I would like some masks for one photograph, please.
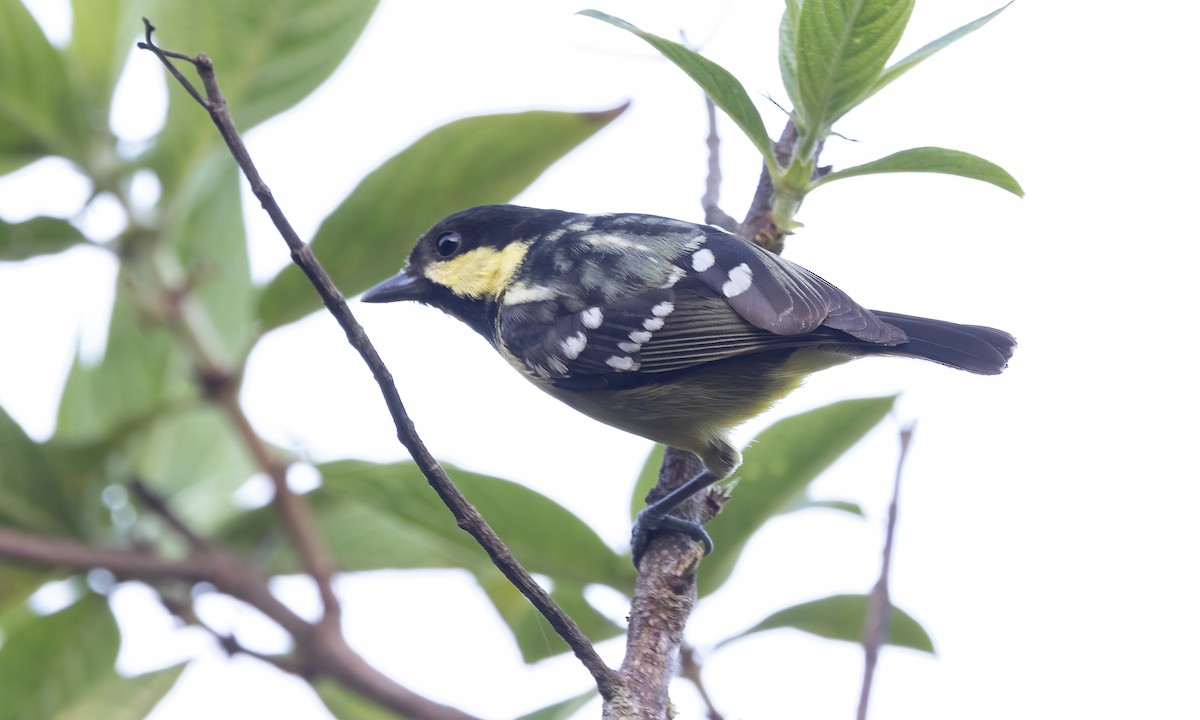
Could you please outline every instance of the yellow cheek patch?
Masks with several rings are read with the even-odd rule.
[[[528,250],[529,242],[514,242],[499,250],[491,247],[476,248],[449,260],[432,263],[426,267],[424,274],[430,280],[444,286],[459,296],[477,299],[498,297],[506,289]]]

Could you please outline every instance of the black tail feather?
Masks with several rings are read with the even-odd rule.
[[[1006,332],[985,326],[965,325],[945,321],[888,312],[873,311],[881,320],[902,330],[909,336],[909,342],[879,350],[883,353],[917,357],[978,374],[992,375],[1002,373],[1016,346],[1015,338]]]

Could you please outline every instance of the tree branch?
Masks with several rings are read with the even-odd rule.
[[[395,682],[365,662],[344,640],[340,633],[320,632],[318,626],[304,620],[271,593],[266,579],[252,566],[237,556],[204,542],[205,549],[183,560],[169,560],[143,551],[96,547],[74,541],[36,535],[0,528],[0,556],[27,565],[82,571],[100,568],[107,570],[120,580],[139,580],[154,584],[181,582],[189,585],[204,582],[258,610],[288,632],[295,645],[296,663],[292,664],[271,661],[272,665],[309,679],[320,676],[332,677],[348,688],[404,716],[444,720],[479,720],[473,716],[430,700]]]
[[[717,118],[715,102],[705,94],[705,104],[709,131],[706,140],[708,159],[705,193],[700,200],[705,214],[705,222],[733,233],[738,231],[738,222],[719,207],[720,187],[722,177],[720,163],[720,139],[717,129]]]
[[[371,370],[395,424],[397,437],[464,530],[480,544],[496,566],[529,600],[571,648],[594,678],[600,693],[606,700],[617,698],[624,692],[617,674],[605,664],[571,618],[560,608],[517,561],[495,533],[455,486],[424,445],[404,407],[389,371],[348,307],[345,299],[306,244],[301,241],[256,169],[234,125],[229,109],[218,85],[211,60],[202,53],[192,57],[163,51],[152,43],[153,26],[146,21],[146,40],[137,44],[140,48],[150,50],[170,69],[173,75],[208,112],[260,202],[291,251],[293,261],[304,271],[356,350]],[[194,66],[205,87],[202,97],[172,65],[171,58],[183,60]]]
[[[889,588],[890,568],[898,509],[898,502],[903,468],[915,428],[915,422],[901,428],[899,435],[900,446],[886,526],[880,573],[868,600],[868,608],[864,626],[864,672],[857,712],[857,720],[866,720],[871,689],[880,650],[887,640],[892,607]]]

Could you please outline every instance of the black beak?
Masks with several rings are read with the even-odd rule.
[[[426,278],[411,273],[406,269],[395,276],[369,289],[361,298],[363,302],[379,303],[410,300],[419,300],[423,298],[428,288],[429,282]]]

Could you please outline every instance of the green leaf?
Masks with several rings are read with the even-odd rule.
[[[784,628],[791,628],[829,639],[861,643],[868,609],[869,596],[858,594],[842,594],[798,604],[774,613],[751,628],[723,641],[722,645],[755,633]],[[932,639],[916,620],[899,608],[892,607],[887,644],[934,654]]]
[[[24,222],[11,224],[0,221],[0,261],[23,260],[35,256],[59,252],[78,243],[87,242],[83,234],[70,223],[63,219],[48,217],[37,217]]]
[[[763,431],[751,442],[743,463],[733,476],[736,483],[731,498],[720,514],[706,526],[715,544],[714,552],[704,560],[698,579],[698,589],[701,596],[711,594],[728,579],[746,543],[769,519],[786,511],[806,495],[808,486],[817,476],[870,431],[893,407],[895,396],[842,401],[782,420]]]
[[[169,258],[177,261],[172,282],[193,287],[189,299],[199,301],[205,311],[203,320],[192,316],[193,327],[207,335],[204,342],[230,364],[246,356],[255,333],[254,310],[257,292],[251,281],[239,181],[239,170],[228,156],[213,155],[196,167],[170,198],[164,214],[160,241],[170,246],[173,256],[155,258],[161,268]]]
[[[202,52],[212,58],[221,88],[242,134],[255,125],[295,105],[328,78],[352,48],[378,4],[378,0],[278,0],[271,2],[246,2],[242,0],[159,0],[150,19],[158,28],[154,41],[165,48],[191,54]],[[185,176],[200,159],[222,142],[207,113],[169,77],[169,107],[166,125],[155,149],[154,165],[160,172],[166,194],[173,192],[175,181]],[[143,52],[140,62],[159,63],[149,52]]]
[[[401,268],[416,239],[435,222],[454,212],[475,205],[507,202],[533,182],[547,167],[612,121],[624,110],[624,106],[593,114],[538,111],[464,118],[433,130],[371,172],[322,224],[311,242],[326,269],[345,296],[353,296]],[[319,297],[299,267],[288,266],[264,290],[257,314],[266,330],[293,321],[321,307]]]
[[[777,174],[778,168],[774,150],[774,144],[767,132],[761,116],[741,83],[723,67],[680,44],[642,30],[623,20],[596,10],[588,9],[577,14],[600,20],[627,31],[647,42],[693,79],[718,107],[722,109],[738,126],[759,152],[773,175]]]
[[[259,469],[226,415],[216,407],[203,405],[189,411],[166,414],[132,433],[124,447],[133,475],[143,480],[169,501],[170,506],[194,529],[207,533],[216,528],[236,511],[230,496]],[[110,482],[123,484],[129,480],[128,475],[109,478]]]
[[[76,701],[45,720],[144,720],[174,686],[187,664],[181,664],[165,669],[131,677],[124,677],[113,671],[108,678],[93,684],[86,694],[80,694]]]
[[[0,720],[52,720],[87,698],[96,686],[111,679],[119,643],[117,626],[105,598],[89,594],[65,609],[51,615],[35,617],[16,625],[0,647],[0,695],[4,700],[0,705]]]
[[[386,709],[356,693],[347,689],[335,681],[325,678],[319,678],[312,686],[333,717],[339,720],[420,720],[413,715],[402,715]]]
[[[863,517],[866,515],[859,504],[850,501],[838,500],[816,500],[805,497],[786,508],[783,512],[793,512],[808,509],[826,509],[835,510]]]
[[[785,87],[805,128],[820,137],[874,85],[899,41],[912,10],[914,0],[788,0],[780,30],[780,68]]]
[[[520,716],[517,720],[568,720],[591,701],[599,695],[595,688],[591,688],[578,695]]]
[[[1011,2],[978,19],[966,24],[934,41],[929,43],[887,68],[870,88],[856,101],[855,105],[861,104],[865,100],[932,55],[985,25],[1010,5]]]
[[[66,500],[60,474],[48,455],[47,446],[34,442],[0,407],[0,525],[49,534],[74,535],[73,508]]]
[[[462,531],[414,463],[379,464],[348,460],[321,464],[322,486],[309,495],[319,524],[340,568],[351,571],[387,568],[465,568],[485,578],[496,569],[472,537]],[[625,559],[613,551],[583,521],[549,498],[519,484],[446,466],[452,480],[507,544],[511,551],[530,571],[546,575],[558,582],[582,585],[599,582],[625,591],[633,585],[633,570]],[[234,523],[222,537],[242,545],[274,542],[263,534],[270,526],[263,521],[251,522]],[[273,567],[280,573],[296,570],[291,558],[275,558]]]
[[[70,44],[65,48],[67,70],[72,79],[77,109],[88,113],[88,123],[95,133],[107,133],[112,97],[118,80],[128,58],[134,41],[142,32],[140,15],[148,11],[145,3],[137,0],[71,0],[72,24]]]
[[[525,662],[532,663],[569,651],[569,647],[557,634],[545,619],[508,579],[494,570],[476,574],[477,580],[512,633]],[[553,600],[574,620],[581,631],[594,643],[623,634],[623,629],[593,608],[585,599],[582,586],[556,581],[550,594]]]
[[[814,188],[827,183],[846,178],[871,174],[909,172],[924,172],[948,174],[984,181],[1021,197],[1025,194],[1017,181],[1004,169],[980,157],[961,151],[932,147],[922,147],[904,150],[874,161],[829,173],[813,184]]]
[[[44,34],[20,0],[0,0],[0,172],[7,172],[46,154],[58,154],[82,163],[86,156],[88,131],[72,97],[62,54],[49,43]]]
[[[184,352],[164,330],[143,326],[126,285],[120,282],[117,290],[105,354],[99,363],[90,366],[77,358],[69,372],[60,403],[55,438],[62,441],[93,442],[110,437],[131,425],[147,421],[170,406],[196,400],[197,392],[192,377],[192,365]]]

